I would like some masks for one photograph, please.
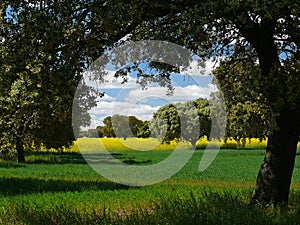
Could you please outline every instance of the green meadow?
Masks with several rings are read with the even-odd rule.
[[[132,187],[114,183],[97,174],[85,161],[74,145],[69,151],[60,152],[56,151],[31,152],[26,155],[26,163],[22,164],[14,162],[0,162],[0,224],[84,224],[224,224],[299,224],[300,218],[300,156],[297,157],[293,176],[290,201],[288,206],[281,208],[276,208],[271,204],[265,207],[248,205],[255,183],[258,170],[264,156],[264,149],[245,150],[239,149],[221,149],[213,163],[204,171],[198,171],[199,163],[203,154],[204,150],[196,150],[188,163],[176,174],[167,180],[154,185],[139,187]],[[125,163],[140,166],[154,164],[166,158],[171,154],[172,150],[163,147],[150,151],[133,151],[128,148],[118,149],[111,146],[114,157]]]

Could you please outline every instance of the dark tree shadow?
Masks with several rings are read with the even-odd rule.
[[[98,153],[94,154],[86,154],[84,158],[80,153],[34,153],[33,156],[35,157],[30,158],[25,162],[28,164],[88,164],[95,164],[99,163],[103,164],[116,164],[117,162],[112,161],[111,157],[107,157],[107,155]],[[120,153],[112,153],[111,155],[115,158],[124,163],[132,165],[138,165],[149,164],[153,163],[152,160],[137,160],[133,158]]]
[[[48,179],[50,180],[27,178],[0,178],[0,195],[8,196],[12,196],[22,194],[42,193],[51,192],[51,193],[56,192],[62,192],[75,191],[79,192],[91,190],[99,191],[104,190],[122,190],[120,189],[128,190],[129,186],[119,184],[108,181],[81,181],[76,180],[72,181],[66,180],[56,180]]]
[[[81,153],[35,153],[33,154],[34,158],[29,159],[25,162],[28,164],[87,164],[87,160],[83,157]],[[93,159],[96,161],[100,157],[101,159],[101,154],[89,154],[88,160],[90,160],[89,163],[93,163]],[[121,154],[113,153],[111,155],[117,158],[121,157],[123,155]]]
[[[26,165],[22,163],[12,162],[1,162],[0,164],[0,168],[9,168],[7,169],[12,168],[23,168],[27,167]]]
[[[137,165],[141,164],[142,165],[147,164],[151,164],[152,162],[152,160],[144,160],[140,161],[133,159],[126,159],[128,160],[124,160],[121,162],[131,165]]]

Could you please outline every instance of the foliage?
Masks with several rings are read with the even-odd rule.
[[[223,60],[221,68],[216,69],[217,83],[224,92],[227,106],[231,105],[228,124],[228,133],[238,139],[245,137],[265,137],[272,134],[272,130],[276,130],[276,119],[282,110],[291,107],[299,99],[298,92],[295,88],[299,83],[297,68],[299,54],[298,43],[298,27],[299,8],[294,1],[283,1],[279,3],[275,1],[260,4],[250,0],[242,4],[235,1],[217,2],[213,1],[199,2],[193,4],[188,0],[185,7],[181,7],[180,13],[168,13],[164,16],[147,21],[138,26],[131,36],[133,40],[147,39],[166,40],[182,45],[192,50],[203,59],[222,57],[226,56],[226,60]],[[293,106],[293,111],[299,112],[298,108]],[[299,127],[299,121],[294,118]]]
[[[0,71],[1,91],[0,95],[1,131],[1,145],[6,153],[9,145],[18,150],[19,159],[24,160],[23,153],[23,148],[34,140],[35,144],[43,144],[49,147],[58,147],[69,143],[74,139],[73,132],[78,136],[79,127],[89,125],[90,120],[88,109],[96,104],[95,99],[100,94],[86,86],[84,81],[78,85],[82,95],[76,96],[75,92],[83,70],[91,62],[97,58],[104,52],[104,48],[111,47],[137,25],[141,19],[126,12],[138,12],[140,9],[122,2],[84,1],[79,0],[53,1],[44,0],[40,1],[13,1],[3,0],[0,5],[0,51],[1,67]],[[72,125],[72,106],[77,109],[73,115],[75,119]],[[135,23],[131,24],[134,17]]]
[[[267,137],[276,123],[274,118],[275,114],[272,112],[271,105],[268,101],[266,95],[267,97],[266,89],[262,88],[267,85],[266,81],[262,75],[258,64],[252,59],[246,59],[232,65],[225,61],[221,62],[220,66],[214,70],[214,76],[221,88],[221,91],[224,96],[227,112],[227,136],[232,137],[239,141],[251,136],[255,138],[259,137],[263,138]]]
[[[178,142],[175,139],[168,144],[164,143],[162,144],[158,139],[152,138],[127,138],[125,141],[121,138],[100,138],[102,139],[94,138],[90,138],[88,139],[84,138],[80,138],[71,145],[71,146],[58,149],[53,148],[49,149],[43,146],[39,147],[33,145],[28,151],[30,153],[44,152],[49,153],[61,153],[59,152],[68,153],[79,153],[77,142],[83,142],[85,146],[87,144],[89,149],[94,149],[99,140],[109,151],[116,152],[121,149],[124,150],[132,150],[136,149],[151,150],[174,150],[178,146]],[[241,149],[239,150],[248,149],[266,149],[267,145],[267,139],[262,140],[257,138],[248,138],[243,142],[238,142],[232,138],[228,138],[220,141],[220,149]],[[205,149],[209,142],[206,137],[201,137],[196,143],[196,149]],[[190,143],[181,144],[181,148],[189,148]],[[298,144],[298,148],[300,148],[300,141]],[[210,141],[212,145],[214,141]]]
[[[99,138],[103,138],[104,137],[102,129],[104,128],[101,126],[97,126],[96,129],[97,133]]]
[[[178,107],[181,112],[181,117],[187,117],[182,120],[186,122],[185,126],[182,127],[183,131],[182,133],[183,139],[191,142],[193,146],[194,146],[197,141],[200,137],[207,137],[209,140],[211,128],[211,114],[209,102],[208,100],[199,98],[199,99],[193,101],[189,101]],[[191,109],[195,106],[194,110],[188,110],[189,108]],[[198,136],[194,134],[198,134],[200,136]],[[201,126],[199,130],[199,127],[196,126]]]
[[[168,142],[175,139],[181,138],[184,140],[191,142],[193,146],[199,138],[205,136],[209,137],[210,133],[211,119],[210,113],[209,104],[208,100],[204,99],[197,99],[199,100],[184,102],[186,103],[169,104],[162,107],[158,109],[158,111],[154,113],[153,118],[150,122],[149,128],[152,136],[159,138],[163,142]]]
[[[102,130],[104,137],[116,137],[116,136],[113,129],[112,125],[111,116],[109,116],[103,119],[105,120],[103,120],[104,126],[102,128]]]
[[[223,149],[266,149],[267,147],[267,139],[251,138],[247,138],[237,141],[235,140],[237,139],[230,137],[228,137],[220,141],[220,148]],[[207,139],[208,138],[200,138],[196,143],[196,149],[205,149],[207,146],[209,142]],[[211,144],[213,144],[213,141],[211,141]],[[300,147],[300,143],[299,141],[299,145]]]
[[[52,3],[29,1],[16,2],[4,1],[1,5],[1,35],[4,40],[0,43],[1,65],[4,69],[0,71],[1,89],[0,97],[1,129],[1,146],[5,149],[7,144],[17,149],[21,160],[23,148],[34,140],[36,145],[42,144],[48,147],[58,147],[69,144],[74,140],[72,124],[72,105],[76,87],[81,77],[80,73],[84,65],[84,45],[77,45],[84,42],[85,27],[83,21],[79,21],[82,13],[76,12],[74,5],[81,1],[75,1],[69,6],[70,1]],[[86,111],[92,105],[81,104],[82,111],[81,115],[89,121]]]
[[[151,136],[151,132],[149,127],[150,123],[150,121],[144,121],[143,125],[139,128],[137,135],[138,138],[149,138]]]
[[[129,136],[130,136],[132,132],[129,126],[129,118],[126,116],[116,114],[111,117],[111,122],[112,128],[116,137],[122,137],[125,139]]]
[[[103,122],[105,126],[102,127],[102,131],[104,136],[109,137],[122,137],[125,139],[128,137],[137,137],[138,135],[139,130],[144,126],[144,122],[138,119],[134,116],[127,116],[115,114],[115,115],[104,118]]]
[[[163,142],[167,142],[167,143],[171,140],[173,140],[180,137],[181,130],[180,129],[180,118],[178,114],[179,114],[176,108],[173,104],[169,104],[161,107],[154,113],[153,118],[150,122],[150,127],[151,135],[158,138],[163,144]]]
[[[15,146],[13,146],[8,143],[1,145],[0,154],[0,159],[7,160],[15,160],[16,158],[17,153],[14,147]]]
[[[144,126],[144,122],[141,120],[140,120],[134,116],[129,116],[128,119],[129,126],[133,137],[137,137],[138,135],[139,130]]]

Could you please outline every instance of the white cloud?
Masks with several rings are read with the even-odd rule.
[[[99,97],[98,96],[97,101],[110,101],[117,100],[115,98],[111,96],[106,93],[105,93],[103,97]]]
[[[175,86],[174,88],[175,88],[174,92],[172,96],[166,96],[166,93],[167,89],[163,87],[150,87],[146,90],[134,90],[130,91],[126,99],[126,100],[130,102],[139,101],[142,99],[159,98],[165,99],[168,101],[185,101],[193,99],[196,99],[200,97],[205,98],[209,98],[209,97],[212,92],[217,90],[215,86],[213,84],[209,84],[209,85],[205,87],[201,87],[196,85],[191,85],[184,87]]]
[[[103,125],[103,119],[108,116],[116,114],[127,115],[133,115],[142,120],[150,120],[152,117],[153,113],[157,111],[158,110],[160,106],[152,106],[145,104],[135,104],[128,102],[117,102],[119,101],[113,102],[102,101],[98,102],[97,107],[95,107],[89,111],[90,114],[92,118],[92,123],[90,127],[95,127],[101,125]]]

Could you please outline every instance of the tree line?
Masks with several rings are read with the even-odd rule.
[[[161,107],[153,114],[153,118],[149,121],[144,121],[140,120],[134,116],[129,116],[114,114],[103,119],[104,126],[99,126],[95,129],[90,129],[87,131],[81,131],[80,137],[110,137],[112,138],[117,137],[125,139],[129,137],[147,138],[151,137],[158,138],[163,143],[168,143],[172,140],[177,139],[188,141],[194,146],[199,138],[205,136],[209,138],[211,125],[211,116],[209,100],[200,98],[198,99],[185,102],[184,103],[168,104]]]

